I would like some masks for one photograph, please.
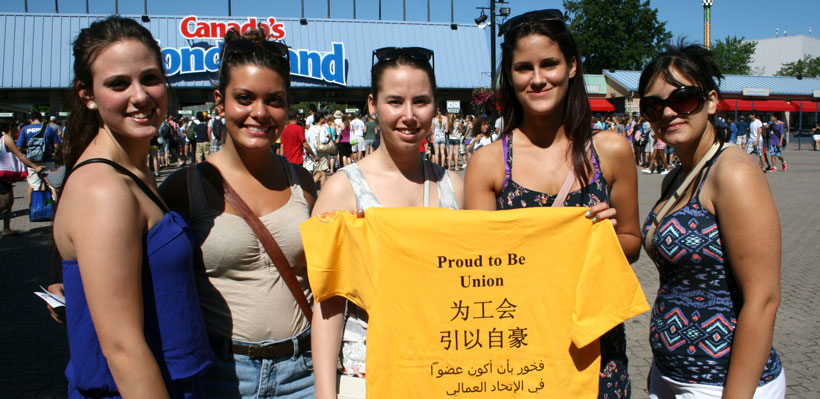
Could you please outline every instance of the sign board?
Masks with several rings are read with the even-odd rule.
[[[348,108],[343,112],[350,114],[358,113],[359,111],[359,109],[357,108]]]
[[[262,28],[270,39],[281,40],[286,37],[285,26],[274,17],[263,19],[249,17],[244,22],[228,21],[207,21],[198,19],[196,15],[189,15],[182,19],[178,28],[180,35],[190,43],[197,42],[187,47],[170,47],[162,48],[162,57],[167,76],[182,74],[218,72],[221,61],[221,51],[224,44],[221,40],[213,46],[203,40],[217,40],[222,39],[226,31],[233,28],[244,32],[250,29]],[[324,82],[346,86],[347,78],[345,71],[345,51],[344,44],[339,42],[330,42],[331,51],[321,51],[290,48],[288,58],[290,62],[291,75]]]
[[[452,113],[455,114],[460,113],[461,110],[460,105],[460,101],[458,100],[447,100],[446,104],[447,110],[448,113]]]
[[[14,117],[14,114],[11,112],[0,112],[0,117]]]
[[[59,113],[58,111],[58,116],[65,117],[70,116],[70,112],[64,111],[60,111]]]
[[[180,110],[179,109],[178,114],[183,115],[191,115],[194,113],[190,110]]]
[[[753,96],[768,97],[770,94],[770,89],[766,88],[743,88],[743,95],[746,96]]]
[[[813,90],[813,97],[816,98],[820,98],[820,90]]]
[[[588,85],[590,84],[586,85],[586,91],[589,93],[598,93],[600,90],[600,85]]]

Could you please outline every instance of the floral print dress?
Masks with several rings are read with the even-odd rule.
[[[598,399],[625,399],[631,397],[631,384],[628,372],[628,360],[626,352],[626,338],[624,325],[620,324],[605,334],[600,338],[601,352],[601,363]],[[550,207],[558,194],[547,194],[525,188],[514,181],[511,176],[513,157],[512,135],[505,135],[502,139],[505,161],[505,180],[501,191],[497,197],[497,210],[531,207]],[[569,207],[590,207],[602,202],[608,202],[609,189],[607,182],[601,172],[600,161],[594,146],[590,145],[594,173],[590,182],[586,187],[569,193],[562,206]]]

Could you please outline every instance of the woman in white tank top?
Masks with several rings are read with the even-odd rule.
[[[382,134],[382,145],[362,161],[344,168],[328,180],[314,208],[313,215],[335,210],[359,211],[372,206],[434,206],[457,209],[463,204],[463,183],[461,177],[429,162],[420,160],[418,154],[419,145],[432,127],[436,101],[434,73],[429,63],[432,53],[416,49],[387,48],[376,50],[375,54],[379,61],[373,67],[373,75],[379,80],[373,85],[377,90],[368,96],[369,112],[376,115]],[[342,388],[351,383],[359,388],[352,396],[346,396],[340,391],[339,397],[364,397],[364,380],[352,380],[349,375],[364,374],[364,335],[367,327],[361,310],[351,312],[345,328],[345,300],[338,296],[314,305],[312,345],[313,352],[317,399],[337,399],[337,365],[344,331],[345,344],[343,348],[342,363],[345,367],[341,380]]]

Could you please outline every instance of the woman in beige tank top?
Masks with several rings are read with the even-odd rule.
[[[227,182],[269,231],[291,265],[303,294],[312,302],[306,274],[304,254],[298,225],[309,217],[316,195],[313,181],[308,171],[269,151],[285,127],[288,108],[289,68],[286,48],[265,40],[264,31],[251,31],[242,35],[233,31],[226,33],[218,87],[213,93],[219,110],[224,113],[227,135],[224,147],[204,162],[179,171],[169,177],[160,190],[167,203],[188,218],[201,254],[195,273],[206,328],[217,359],[206,377],[207,398],[313,398],[312,361],[310,355],[310,324],[278,270],[253,231],[235,208],[226,201],[223,191]]]

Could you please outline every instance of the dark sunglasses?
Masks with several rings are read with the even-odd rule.
[[[528,19],[533,18],[545,21],[559,21],[564,22],[564,17],[562,12],[557,9],[545,9],[525,13],[512,18],[502,24],[499,29],[498,36],[502,36],[508,32],[518,27]]]
[[[419,61],[430,62],[432,58],[432,67],[435,71],[435,63],[433,50],[421,47],[385,47],[374,50],[372,54],[372,65],[376,65],[376,59],[379,62],[387,62],[398,58],[404,55],[411,59]]]
[[[645,97],[640,100],[640,113],[647,121],[652,122],[662,119],[664,108],[669,107],[678,114],[687,115],[700,111],[704,104],[707,97],[703,89],[695,86],[681,86],[670,94],[666,99],[662,99],[656,96],[651,96]]]
[[[242,39],[241,40],[237,40],[226,43],[223,52],[223,59],[233,54],[246,53],[252,53],[260,49],[259,43],[250,40]],[[265,41],[261,42],[261,48],[275,55],[283,57],[287,59],[289,56],[289,52],[288,47],[284,44],[279,42],[269,41]]]

